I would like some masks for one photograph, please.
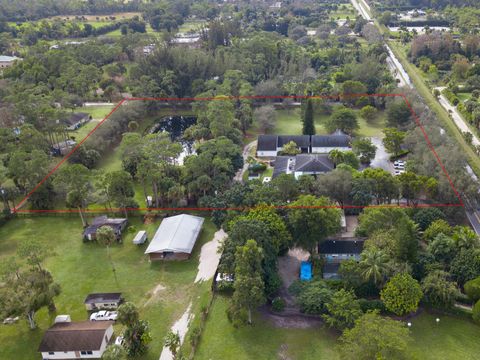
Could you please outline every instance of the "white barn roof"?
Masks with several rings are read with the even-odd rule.
[[[162,222],[145,252],[145,254],[166,252],[183,253],[191,253],[192,251],[204,221],[204,218],[185,214],[165,218]]]

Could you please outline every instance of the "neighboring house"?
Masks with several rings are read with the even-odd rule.
[[[279,156],[275,158],[274,165],[274,169],[272,177],[274,178],[284,173],[287,174],[293,174],[297,180],[302,175],[318,175],[332,171],[335,167],[333,163],[326,154],[300,154],[295,156]]]
[[[89,114],[85,113],[72,113],[68,118],[61,120],[61,124],[62,122],[66,127],[66,129],[72,131],[76,130],[82,126],[86,123],[91,120],[91,116]]]
[[[120,305],[123,300],[121,293],[93,293],[86,296],[84,303],[87,310],[90,311],[101,309],[116,309]]]
[[[57,322],[49,329],[45,333],[38,349],[41,352],[43,360],[67,359],[97,359],[101,358],[113,335],[113,321],[95,321],[73,322],[67,321],[65,322]]]
[[[350,145],[351,141],[351,137],[345,134],[340,131],[338,131],[330,135],[315,135],[311,136],[311,153],[327,154],[333,150],[348,151],[352,149]]]
[[[330,278],[338,278],[338,269],[343,261],[352,259],[356,261],[360,261],[360,255],[363,249],[364,241],[363,239],[354,238],[352,239],[340,239],[342,240],[334,239],[326,240],[319,245],[318,250],[319,254],[324,257],[325,263],[323,269],[323,277],[327,279]]]
[[[185,46],[191,48],[196,48],[200,46],[201,42],[201,38],[200,34],[196,33],[188,34],[178,33],[171,41],[172,44]]]
[[[278,151],[277,150],[277,146],[278,136],[276,135],[261,135],[258,137],[257,146],[257,156],[260,157],[273,157],[277,156]]]
[[[109,218],[106,216],[101,216],[93,219],[92,224],[84,229],[83,236],[84,240],[96,240],[96,233],[99,228],[103,226],[109,226],[113,229],[115,234],[118,242],[121,238],[121,235],[127,224],[127,219],[123,218]]]
[[[332,134],[328,135],[261,135],[258,137],[257,150],[257,157],[275,157],[281,152],[286,144],[292,141],[295,143],[302,154],[318,153],[319,154],[328,154],[330,151],[335,150],[346,151],[351,150],[351,137],[340,131],[337,131]]]
[[[296,156],[294,171],[294,175],[296,179],[304,175],[316,175],[326,173],[332,171],[335,167],[333,162],[329,159],[328,155],[301,154]]]
[[[149,255],[150,260],[185,260],[189,258],[202,228],[204,218],[185,214],[165,218],[157,230],[145,253]]]
[[[19,58],[14,56],[8,56],[0,55],[0,68],[6,68],[12,66],[16,60],[23,60]]]
[[[74,140],[67,140],[62,142],[55,144],[52,145],[52,154],[55,156],[63,156],[69,153],[77,144]]]

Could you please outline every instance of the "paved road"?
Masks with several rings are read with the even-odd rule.
[[[244,163],[243,168],[238,171],[234,178],[234,180],[238,182],[242,182],[243,180],[243,175],[247,170],[249,165],[247,161],[248,157],[249,158],[252,147],[256,147],[257,143],[257,141],[255,140],[245,146],[242,153]]]
[[[480,216],[478,212],[476,211],[466,211],[466,214],[469,221],[472,227],[478,236],[479,234],[480,236]]]
[[[398,59],[396,57],[392,51],[388,44],[385,44],[389,56],[387,59],[387,64],[393,76],[399,80],[399,86],[407,86],[411,88],[414,87],[412,83],[409,76]],[[370,21],[374,20],[369,14],[370,8],[368,4],[363,0],[350,0],[353,6],[365,20]]]
[[[390,156],[387,152],[383,144],[382,139],[374,137],[370,138],[372,142],[377,148],[376,154],[370,165],[373,168],[381,168],[393,174],[394,172],[394,168],[392,164],[389,160]]]
[[[456,125],[462,132],[466,132],[471,133],[473,137],[472,144],[476,146],[480,145],[480,142],[477,136],[470,129],[460,113],[455,106],[451,105],[447,98],[441,94],[438,99],[439,103],[443,106],[446,111],[451,114],[451,117]],[[441,92],[446,87],[436,87],[435,89]]]

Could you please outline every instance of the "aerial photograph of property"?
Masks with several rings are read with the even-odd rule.
[[[0,360],[480,360],[480,0],[0,0]]]

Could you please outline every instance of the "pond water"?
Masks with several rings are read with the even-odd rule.
[[[185,130],[191,126],[196,124],[197,118],[194,116],[185,116],[173,115],[164,117],[157,121],[152,127],[149,132],[151,134],[161,132],[168,132],[172,141],[181,143],[183,150],[182,152],[176,160],[178,164],[183,165],[184,158],[189,155],[195,154],[193,147],[193,141],[185,140],[183,137]]]

